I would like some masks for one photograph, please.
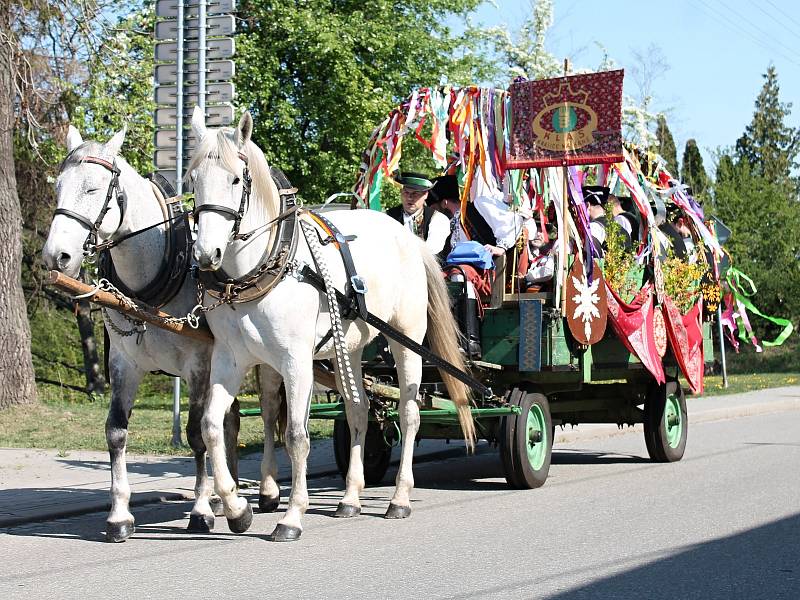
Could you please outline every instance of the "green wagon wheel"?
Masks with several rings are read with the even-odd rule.
[[[645,403],[644,418],[645,438],[650,459],[656,462],[674,462],[680,460],[684,454],[688,431],[688,423],[685,398],[682,388],[677,381],[672,380],[662,384],[651,384]]]
[[[541,394],[525,392],[521,390],[514,390],[509,397],[509,401],[521,408],[520,414],[505,417],[501,435],[501,454],[506,473],[506,479],[511,487],[523,489],[539,487],[544,484],[548,476],[551,459],[553,438],[552,431],[552,422],[547,397]]]

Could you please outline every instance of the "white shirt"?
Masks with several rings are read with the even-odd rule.
[[[434,211],[428,227],[428,235],[425,241],[426,245],[432,254],[437,254],[443,250],[447,238],[450,234],[450,225],[449,221],[445,215],[438,211]],[[413,234],[414,228],[414,221],[418,216],[420,211],[411,215],[403,211],[403,223]]]

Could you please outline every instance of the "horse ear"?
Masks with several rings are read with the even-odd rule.
[[[253,129],[253,120],[249,111],[245,111],[242,115],[238,124],[236,132],[236,142],[238,147],[243,147],[246,143],[250,141]]]
[[[108,155],[113,157],[118,155],[120,151],[126,135],[127,125],[124,125],[122,129],[119,131],[106,143],[104,148]]]
[[[205,123],[205,115],[198,105],[195,105],[192,116],[191,125],[192,123],[192,128],[198,141],[205,137],[207,130]]]
[[[67,151],[71,152],[83,143],[82,137],[78,129],[71,125],[69,125],[68,131],[66,139]]]

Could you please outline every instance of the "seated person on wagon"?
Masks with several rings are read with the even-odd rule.
[[[448,255],[460,244],[467,242],[478,242],[492,257],[503,256],[516,242],[517,236],[522,230],[522,219],[519,214],[511,211],[503,199],[503,191],[487,185],[480,173],[476,173],[474,184],[474,200],[466,203],[464,219],[461,214],[460,191],[456,176],[446,175],[436,178],[431,194],[435,207],[450,218],[450,236],[441,257],[446,265]],[[455,266],[451,259],[452,268],[445,268],[453,281],[462,281],[468,270],[472,276],[467,283],[465,304],[457,315],[467,342],[467,351],[470,358],[477,359],[481,358],[479,314],[481,310],[478,295],[490,296],[492,280],[486,272]]]
[[[423,174],[412,172],[403,172],[396,177],[396,181],[402,186],[401,195],[401,205],[389,209],[385,213],[407,227],[411,232],[425,241],[427,246],[432,253],[436,255],[443,252],[450,230],[447,218],[428,204],[429,192],[434,184]]]

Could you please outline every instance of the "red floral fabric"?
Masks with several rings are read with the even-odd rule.
[[[694,392],[699,394],[703,392],[704,386],[704,363],[702,325],[702,303],[699,302],[683,316],[670,298],[665,296],[664,303],[666,328],[671,347],[683,374]]]
[[[638,357],[641,362],[659,383],[665,383],[665,376],[661,359],[658,354],[654,333],[654,310],[652,288],[650,284],[643,287],[631,303],[627,304],[606,284],[607,295],[608,317],[617,336],[621,340],[628,350]]]

